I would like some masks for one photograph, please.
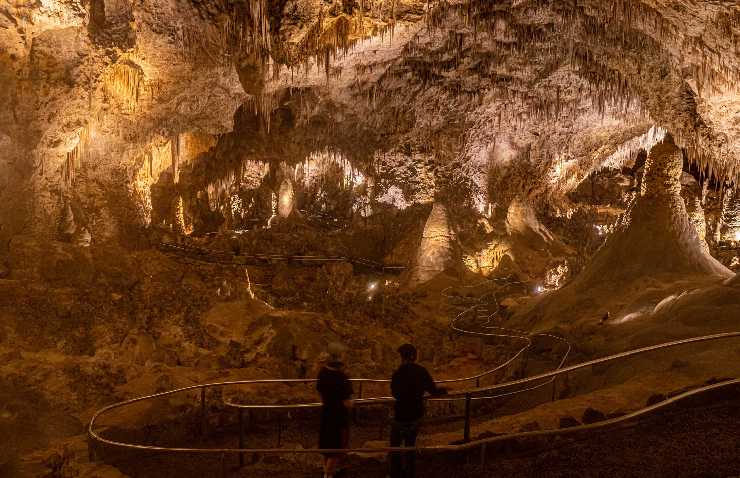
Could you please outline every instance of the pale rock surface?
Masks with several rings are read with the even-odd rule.
[[[438,274],[444,271],[450,267],[453,259],[452,244],[453,236],[450,227],[446,208],[443,204],[435,202],[425,224],[415,263],[411,272],[410,283],[414,285],[420,284],[428,281]]]

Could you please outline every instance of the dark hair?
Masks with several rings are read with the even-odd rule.
[[[414,361],[417,357],[417,349],[411,344],[407,343],[399,346],[398,352],[403,360]]]

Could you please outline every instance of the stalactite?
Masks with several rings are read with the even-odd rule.
[[[271,125],[271,120],[272,112],[279,106],[277,98],[272,93],[266,92],[258,95],[254,95],[247,98],[246,103],[251,106],[254,113],[262,122],[267,132],[269,133]]]
[[[79,132],[77,143],[73,149],[66,153],[62,168],[62,183],[67,189],[71,189],[75,185],[76,170],[85,162],[89,159],[90,145],[91,138],[90,135],[90,127],[86,126]]]
[[[107,91],[118,100],[125,110],[131,112],[135,112],[140,97],[140,93],[144,80],[144,73],[140,67],[128,59],[123,59],[112,66],[109,72],[105,75],[105,79],[104,83]]]
[[[255,55],[262,63],[266,63],[272,47],[271,42],[269,15],[267,0],[249,0],[237,2],[229,2],[224,15],[213,19],[210,11],[203,12],[204,16],[213,20],[211,24],[197,26],[188,24],[182,25],[179,31],[184,55],[189,58],[194,59],[206,57],[216,64],[232,64],[242,55]]]

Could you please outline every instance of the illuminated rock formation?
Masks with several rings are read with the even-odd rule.
[[[721,230],[720,240],[725,241],[740,241],[740,188],[736,187],[727,194],[722,213]]]
[[[507,211],[506,222],[506,228],[509,235],[517,234],[525,236],[531,236],[536,235],[543,241],[548,242],[552,241],[553,237],[549,230],[537,219],[534,209],[524,201],[520,199],[515,199],[510,205]]]
[[[650,150],[646,164],[640,195],[634,201],[617,228],[594,258],[592,262],[574,281],[571,287],[576,290],[585,290],[597,284],[622,284],[647,276],[659,277],[663,275],[669,275],[675,278],[694,275],[710,275],[727,278],[732,274],[708,253],[704,247],[696,229],[689,219],[681,193],[680,179],[683,162],[681,150],[676,147],[671,138],[667,137]]]
[[[281,183],[278,192],[278,200],[277,211],[280,218],[288,218],[293,211],[294,207],[294,200],[295,196],[292,183],[289,179],[285,178]]]
[[[441,203],[435,202],[425,224],[416,259],[411,272],[410,284],[415,285],[423,283],[449,268],[452,264],[452,233],[450,229],[447,210]]]

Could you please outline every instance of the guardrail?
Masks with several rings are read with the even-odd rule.
[[[528,334],[524,331],[493,325],[494,319],[500,313],[500,307],[495,291],[485,291],[482,297],[474,298],[471,306],[453,318],[450,323],[451,330],[463,335],[476,336],[482,339],[490,336],[507,337],[519,337],[528,341],[526,348],[530,348],[532,344],[532,338],[539,337],[550,339],[563,343],[567,347],[556,368],[559,369],[564,365],[572,350],[571,344],[563,338],[553,334],[543,333]],[[490,287],[491,284],[519,287],[523,287],[526,292],[527,285],[513,278],[495,278],[485,280],[479,283],[468,286],[463,286],[464,289],[476,289],[482,286]],[[532,391],[553,383],[552,400],[555,399],[556,388],[555,377],[531,387],[490,398],[498,398]],[[482,319],[486,321],[478,326],[490,332],[481,332],[472,330],[459,325],[469,314],[473,314],[475,319]],[[445,289],[440,293],[449,300],[461,296],[454,296],[449,292],[455,287],[451,286]],[[481,317],[479,311],[483,306],[488,313]],[[506,334],[494,334],[489,330],[500,330]],[[465,301],[469,297],[460,297]],[[477,381],[476,386],[481,385]]]
[[[621,417],[593,424],[558,430],[546,430],[519,433],[476,440],[454,445],[440,445],[409,447],[379,447],[338,449],[300,448],[291,449],[277,448],[195,448],[155,446],[121,442],[105,438],[99,435],[95,428],[96,421],[110,411],[136,403],[188,391],[200,390],[203,399],[207,388],[249,384],[306,383],[314,381],[307,379],[264,379],[220,382],[190,386],[124,401],[105,407],[94,414],[88,426],[91,457],[94,459],[95,447],[99,444],[130,450],[192,454],[220,454],[223,460],[226,454],[242,456],[246,453],[269,454],[377,453],[400,452],[422,452],[461,451],[481,447],[484,456],[486,444],[520,438],[569,433],[602,427],[628,420],[642,415],[693,395],[725,386],[739,384],[740,380],[732,380],[728,382],[710,385],[693,391],[686,392],[659,403],[644,408]],[[588,361],[530,377],[484,387],[454,392],[450,395],[464,398],[468,404],[474,394],[489,393],[517,385],[533,383],[543,379],[565,375],[578,370],[624,359],[651,352],[685,345],[740,337],[740,332],[728,332],[684,339],[648,346]],[[360,400],[359,403],[390,399],[386,397]],[[251,405],[243,405],[242,409],[259,406]],[[282,405],[274,405],[270,407],[286,407]],[[299,407],[304,405],[298,404],[291,407]]]

